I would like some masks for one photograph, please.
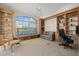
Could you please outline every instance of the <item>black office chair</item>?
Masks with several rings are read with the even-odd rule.
[[[65,34],[64,29],[60,29],[59,32],[59,36],[61,37],[60,41],[61,39],[62,45],[65,47],[63,48],[67,47],[71,47],[68,45],[71,44],[74,42],[70,37]]]

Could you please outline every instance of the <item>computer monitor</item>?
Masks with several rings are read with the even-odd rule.
[[[79,35],[79,26],[76,26],[76,34]]]

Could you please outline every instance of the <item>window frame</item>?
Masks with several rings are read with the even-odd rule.
[[[31,18],[32,18],[33,20],[35,20],[36,28],[35,28],[36,34],[33,35],[37,35],[38,34],[37,28],[39,27],[37,26],[37,20],[34,18],[33,17],[29,17],[29,16],[16,16],[16,17],[28,17],[29,19],[28,20]],[[16,36],[32,36],[31,34],[29,35],[28,34],[24,34],[22,33],[22,34],[17,34],[17,27],[16,27]],[[29,21],[17,20],[15,21],[16,22],[16,21],[23,21],[22,23],[22,26],[23,26],[23,22],[26,22],[29,23]],[[27,28],[31,28],[31,27],[29,27],[29,24],[28,24],[28,27]],[[31,23],[31,22],[30,22]],[[33,22],[32,22],[33,23]],[[17,26],[17,25],[16,25]],[[22,27],[23,28],[23,27]],[[26,28],[26,27],[25,28]],[[23,31],[23,30],[22,30]]]

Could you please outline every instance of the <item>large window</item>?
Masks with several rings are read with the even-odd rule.
[[[36,20],[30,17],[24,16],[17,16],[16,19],[16,35],[33,35],[37,34],[37,24]]]

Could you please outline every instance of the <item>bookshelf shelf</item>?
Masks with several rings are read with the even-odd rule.
[[[4,10],[0,10],[0,36],[4,37],[3,38],[2,40],[4,41],[6,39],[10,40],[10,38],[11,40],[13,35],[12,32],[13,34],[12,25],[12,12],[11,14],[12,11],[7,12],[6,9],[2,9]],[[0,9],[1,9],[1,8],[0,7]],[[8,9],[7,8],[7,10],[8,10]],[[4,11],[6,12],[3,12]],[[0,40],[1,40],[1,39],[0,38]]]
[[[57,28],[59,32],[59,29],[64,29],[67,35],[68,34],[73,34],[73,31],[75,35],[76,33],[75,34],[76,30],[76,26],[78,26],[79,24],[79,18],[78,20],[79,15],[78,17],[79,8],[77,9],[70,10],[73,12],[68,11],[68,13],[65,12],[65,15],[64,13],[57,16],[58,22]],[[61,25],[62,23],[62,27]],[[74,12],[74,10],[75,10],[75,11]],[[61,21],[62,21],[62,22],[61,23]]]

